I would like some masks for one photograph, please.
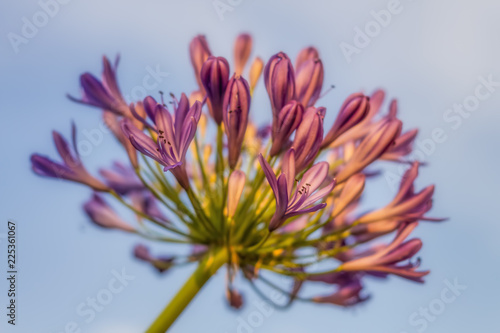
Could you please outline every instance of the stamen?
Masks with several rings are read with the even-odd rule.
[[[318,99],[318,100],[322,98],[332,91],[335,87],[336,86],[332,84],[327,90],[322,93]]]
[[[161,104],[164,106],[166,106],[164,100],[164,95],[163,91],[160,90],[159,92],[161,96]]]

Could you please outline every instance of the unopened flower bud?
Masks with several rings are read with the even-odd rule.
[[[295,93],[295,79],[294,70],[291,61],[285,53],[281,52],[270,58],[264,70],[264,78],[267,91],[270,98],[273,115],[273,122],[277,119],[279,111],[291,100],[294,99]]]
[[[235,71],[236,75],[241,75],[243,71],[244,67],[248,60],[252,49],[252,37],[248,34],[244,33],[239,35],[236,40],[235,44],[234,51]]]
[[[248,116],[251,100],[249,86],[246,80],[239,76],[234,75],[229,81],[226,90],[223,107],[223,115],[224,125],[228,140],[228,158],[230,167],[234,169],[237,163],[239,158],[244,137],[248,122]]]
[[[236,209],[244,188],[246,177],[245,173],[239,170],[235,170],[230,176],[228,182],[228,189],[227,210],[227,214],[229,218],[235,215]]]
[[[208,98],[208,105],[210,114],[218,125],[220,125],[222,121],[222,113],[223,101],[225,92],[229,78],[229,65],[226,59],[222,57],[216,57],[210,56],[203,65],[200,74],[202,83]]]
[[[314,105],[320,96],[323,83],[324,73],[323,65],[321,60],[317,58],[305,61],[300,68],[296,68],[296,90],[297,100],[303,104],[306,107]]]
[[[204,90],[203,85],[200,76],[201,69],[204,63],[211,54],[207,41],[203,35],[197,35],[191,42],[189,48],[190,56],[196,79],[201,90]]]
[[[295,137],[292,146],[295,150],[296,171],[298,173],[306,168],[315,158],[319,150],[321,142],[323,138],[323,120],[326,109],[322,107],[318,108],[313,107],[309,107],[305,112],[302,120],[295,134]]]
[[[341,107],[336,120],[324,139],[321,146],[323,148],[328,146],[338,137],[362,121],[368,113],[370,107],[369,98],[360,93],[356,93],[349,96],[345,101]]]
[[[272,157],[273,156],[277,155],[283,150],[287,148],[289,142],[289,138],[299,125],[302,119],[304,111],[304,107],[299,103],[295,101],[291,101],[283,107],[278,116],[278,121],[273,124],[272,139],[273,141],[270,153]]]

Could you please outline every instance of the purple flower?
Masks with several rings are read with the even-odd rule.
[[[309,221],[309,217],[305,215],[299,217],[288,223],[279,229],[279,232],[284,234],[289,233],[294,233],[304,229],[308,223]]]
[[[411,223],[400,228],[398,233],[392,243],[380,249],[373,254],[346,262],[339,267],[344,271],[363,271],[386,274],[393,274],[411,280],[418,282],[423,282],[423,276],[427,275],[430,271],[416,271],[420,264],[419,259],[414,263],[409,262],[401,264],[403,262],[413,257],[422,247],[422,243],[420,239],[416,238],[403,242],[416,227],[418,223]]]
[[[158,105],[160,105],[167,109],[162,96],[162,103],[158,103],[152,96],[147,96],[143,101],[136,104],[135,106],[131,105],[131,110],[135,118],[134,123],[141,131],[144,127],[152,129],[155,133],[159,133],[156,124],[156,118],[157,110],[159,110]],[[174,95],[171,95],[172,99],[171,103],[174,108],[174,118],[176,122],[176,130],[182,131],[183,120],[190,111],[190,101],[186,95],[183,92],[179,101]]]
[[[137,176],[133,169],[119,162],[114,162],[110,169],[100,169],[99,172],[101,176],[105,179],[105,183],[113,190],[120,194],[125,194],[136,191],[140,191],[146,188]]]
[[[326,109],[322,107],[318,108],[313,107],[309,107],[305,112],[302,120],[296,131],[294,140],[291,147],[295,149],[295,166],[298,173],[305,169],[316,157],[320,147],[323,137],[323,120]]]
[[[296,68],[295,76],[296,80],[296,99],[306,107],[313,106],[318,99],[319,99],[323,83],[324,75],[324,71],[322,61],[318,58],[313,58],[315,59],[306,60],[301,66]]]
[[[103,199],[100,195],[94,194],[91,200],[85,203],[83,207],[85,211],[92,221],[99,227],[113,229],[117,229],[129,232],[135,232],[135,229],[118,216],[118,215]]]
[[[72,126],[72,139],[74,152],[72,152],[67,142],[60,133],[53,131],[53,139],[56,146],[57,150],[63,161],[62,163],[57,163],[46,157],[34,153],[31,157],[31,162],[33,171],[40,176],[64,179],[84,184],[91,187],[97,191],[108,191],[109,189],[106,185],[94,177],[86,170],[81,161],[78,153],[76,141],[76,128],[74,124]]]
[[[192,107],[185,103],[181,108],[181,102],[175,110],[175,121],[166,107],[157,103],[153,110],[149,110],[148,116],[154,117],[154,122],[158,133],[156,142],[132,124],[131,120],[125,119],[122,122],[122,127],[134,147],[143,154],[153,159],[164,166],[164,171],[170,170],[177,179],[182,187],[186,189],[190,187],[185,168],[185,156],[190,144],[194,137],[199,119],[201,115],[201,103],[197,101]],[[144,107],[148,110],[146,99]]]
[[[424,216],[432,207],[432,198],[434,191],[434,185],[428,186],[416,194],[414,191],[414,182],[418,175],[419,162],[414,162],[411,168],[407,170],[403,176],[398,192],[392,202],[388,205],[380,209],[368,213],[359,218],[359,222],[364,223],[369,223],[377,221],[392,219],[407,221],[425,220],[432,221],[443,221],[443,219],[429,218]]]
[[[277,121],[272,123],[274,127],[272,133],[272,146],[270,152],[271,156],[274,156],[278,154],[282,151],[288,148],[289,144],[290,144],[289,139],[293,132],[296,130],[300,123],[301,123],[304,111],[304,107],[299,103],[295,101],[291,101],[283,107],[279,113]]]
[[[307,276],[307,281],[317,282],[321,282],[326,284],[337,285],[345,285],[350,283],[361,278],[363,274],[358,272],[348,272],[341,271],[337,272],[331,272],[320,274],[316,274]]]
[[[140,260],[152,264],[154,268],[158,270],[159,273],[163,273],[170,269],[174,264],[175,258],[171,256],[167,256],[157,257],[154,256],[150,253],[149,248],[141,244],[137,244],[134,248],[133,252],[135,257]]]
[[[249,58],[252,48],[252,38],[249,34],[243,33],[238,36],[235,43],[234,50],[235,71],[236,75],[241,75],[246,64]]]
[[[385,98],[385,92],[382,90],[376,90],[369,98],[369,107],[366,115],[357,124],[352,126],[349,130],[344,132],[343,134],[339,136],[330,144],[330,148],[335,148],[344,145],[349,142],[359,140],[371,133],[378,124],[374,123],[373,119],[378,115]],[[349,100],[349,97],[346,99]]]
[[[251,93],[253,91],[259,79],[263,69],[264,65],[263,61],[260,57],[256,57],[252,64],[250,68],[249,75],[249,81]]]
[[[329,194],[335,186],[335,180],[327,181],[329,165],[325,162],[321,162],[314,165],[305,173],[293,192],[293,186],[295,178],[295,163],[294,150],[290,149],[283,158],[282,173],[277,179],[273,170],[260,153],[259,157],[259,161],[267,179],[274,193],[276,202],[276,209],[269,225],[269,230],[273,231],[280,227],[287,219],[294,216],[316,211],[325,207],[326,203],[314,204]],[[327,185],[319,189],[326,179]]]
[[[313,301],[317,303],[328,303],[345,307],[349,307],[363,302],[369,299],[369,296],[363,296],[360,294],[363,287],[359,280],[354,280],[346,284],[340,285],[337,290],[337,291],[332,294],[325,296],[314,297]]]
[[[158,206],[158,202],[155,198],[151,192],[143,191],[135,191],[130,193],[130,197],[133,205],[136,209],[151,217],[157,221],[166,224],[172,224],[168,219],[163,213]]]
[[[321,146],[323,148],[328,146],[341,135],[361,122],[365,118],[369,111],[370,107],[369,98],[360,93],[350,94],[341,107],[336,119],[329,132],[326,134]]]
[[[230,306],[235,309],[240,309],[243,305],[243,298],[242,294],[238,291],[230,287],[229,286],[226,290],[226,297]]]
[[[203,65],[209,56],[211,56],[211,52],[207,42],[205,36],[199,35],[192,40],[189,46],[190,57],[191,61],[194,71],[196,79],[201,90],[204,92],[203,89],[204,89],[203,84],[201,80],[200,73]]]
[[[389,148],[381,157],[382,160],[386,160],[399,162],[403,162],[403,158],[412,152],[413,148],[413,144],[418,133],[418,129],[414,129],[408,131],[404,133],[395,140],[394,145]],[[389,109],[389,117],[396,117],[398,109],[398,104],[396,99],[393,99],[390,104]]]
[[[238,161],[248,122],[248,117],[251,99],[249,87],[248,83],[244,78],[234,75],[233,76],[228,83],[224,99],[223,114],[224,125],[228,140],[228,159],[230,167],[234,169]]]
[[[289,102],[295,97],[295,79],[294,70],[291,61],[285,53],[281,52],[270,58],[264,69],[264,77],[266,89],[270,98],[273,115],[273,122],[277,122],[279,111]]]
[[[379,121],[373,129],[371,133],[365,137],[357,147],[343,169],[340,171],[336,177],[339,183],[344,181],[354,174],[359,172],[380,157],[393,145],[395,140],[400,134],[402,125],[401,121],[393,117],[387,117]]]
[[[394,141],[394,145],[389,148],[381,157],[382,160],[397,161],[402,162],[404,157],[411,153],[413,149],[413,145],[417,135],[418,135],[418,129],[414,129],[406,132],[401,135]]]
[[[83,93],[82,98],[78,99],[68,95],[70,99],[76,102],[93,106],[124,116],[130,117],[131,115],[127,104],[124,100],[119,89],[116,77],[116,71],[119,61],[119,57],[116,58],[114,66],[110,64],[108,58],[104,56],[103,59],[103,67],[102,82],[90,73],[85,73],[80,76],[80,82]]]
[[[331,216],[334,217],[338,216],[341,213],[351,204],[357,201],[360,197],[364,189],[366,176],[361,173],[352,176],[346,181],[340,193],[335,202],[333,210]]]
[[[113,113],[109,112],[103,112],[103,119],[108,128],[109,128],[115,137],[122,145],[126,151],[130,161],[133,167],[137,168],[139,164],[138,163],[137,152],[126,135],[124,133],[120,125],[120,117]],[[134,109],[133,105],[130,109]]]
[[[210,114],[217,124],[220,125],[223,119],[222,111],[224,97],[229,78],[229,65],[226,59],[222,57],[217,57],[210,56],[203,65],[200,76],[208,98],[208,105]]]
[[[351,229],[351,233],[355,238],[357,242],[362,243],[367,242],[373,239],[378,237],[392,232],[396,230],[404,224],[405,222],[401,220],[393,219],[389,219],[385,220],[379,220],[374,222],[368,223],[364,223],[356,225]]]
[[[260,295],[261,282],[288,295],[286,300],[274,305],[284,308],[299,300],[349,307],[367,300],[363,281],[372,277],[381,278],[397,275],[410,280],[421,281],[428,271],[420,271],[417,255],[422,246],[420,238],[406,239],[420,220],[441,221],[427,216],[432,206],[434,187],[430,186],[416,192],[414,183],[418,172],[418,163],[414,163],[402,179],[398,193],[383,206],[366,211],[361,204],[367,179],[382,173],[370,166],[381,160],[409,163],[417,131],[401,132],[402,124],[397,118],[397,100],[391,100],[388,112],[379,112],[386,96],[383,90],[377,90],[369,97],[361,93],[352,94],[345,99],[332,126],[325,132],[323,126],[326,108],[318,106],[324,83],[324,61],[313,46],[300,50],[294,65],[284,52],[275,53],[266,64],[258,57],[251,59],[253,40],[249,34],[238,34],[233,50],[234,66],[227,63],[232,59],[213,56],[204,36],[196,36],[189,45],[189,55],[198,85],[177,99],[172,93],[157,100],[150,96],[127,105],[118,87],[116,73],[117,65],[104,58],[103,78],[84,73],[80,78],[83,93],[81,99],[70,97],[74,101],[97,107],[106,124],[128,155],[129,160],[101,170],[95,178],[82,165],[76,146],[73,127],[73,148],[55,131],[54,140],[63,162],[58,163],[37,154],[31,157],[33,169],[39,175],[68,179],[92,187],[94,195],[82,206],[93,223],[102,228],[123,230],[151,241],[179,244],[189,252],[184,255],[159,256],[143,244],[134,247],[134,256],[163,272],[175,266],[198,262],[198,267],[189,281],[207,279],[223,266],[227,267],[226,296],[230,307],[241,308],[244,300],[237,285],[239,269]],[[250,107],[259,77],[263,75],[266,92],[270,100],[272,123],[251,122]],[[321,284],[331,290],[312,298],[299,295],[302,287],[313,283]],[[132,213],[130,221],[122,217],[117,207],[98,191],[106,192]],[[178,311],[166,319],[160,316],[151,327],[163,331],[167,330]],[[268,273],[285,277],[294,284],[287,288],[266,279]],[[385,237],[390,233],[397,236],[388,244],[373,244],[372,240]],[[139,162],[140,155],[147,160],[148,170],[143,170]],[[186,156],[189,148],[194,149],[191,156]],[[248,83],[241,75],[248,72]],[[166,311],[177,302],[175,297]]]
[[[310,46],[310,47],[303,48],[299,53],[296,59],[295,66],[296,69],[298,70],[303,64],[309,60],[319,59],[319,53],[315,47]]]

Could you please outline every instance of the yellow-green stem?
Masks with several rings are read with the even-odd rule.
[[[228,259],[226,248],[218,248],[210,252],[199,265],[195,271],[166,307],[156,319],[146,332],[149,333],[163,333],[167,331],[187,306],[210,278],[210,277],[216,273],[218,269],[226,263]]]

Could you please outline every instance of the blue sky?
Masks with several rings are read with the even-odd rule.
[[[231,0],[211,1],[149,1],[71,0],[52,8],[43,2],[5,0],[0,3],[0,91],[3,129],[0,133],[0,234],[5,232],[8,218],[18,222],[19,272],[18,326],[12,328],[1,314],[1,332],[26,332],[61,333],[74,321],[83,332],[139,332],[148,325],[189,275],[192,268],[183,268],[161,276],[131,257],[131,247],[141,240],[132,236],[103,231],[90,225],[79,206],[91,193],[82,186],[35,177],[29,169],[29,156],[33,151],[55,156],[50,132],[53,128],[67,135],[73,119],[81,130],[91,131],[100,127],[100,118],[95,110],[70,103],[64,96],[68,92],[78,95],[78,75],[84,71],[101,72],[100,56],[121,54],[119,81],[126,96],[139,92],[143,79],[153,68],[169,74],[158,81],[158,89],[178,93],[192,90],[195,83],[187,54],[189,40],[198,33],[206,34],[213,52],[230,58],[235,35],[246,30],[254,36],[254,54],[266,58],[282,49],[294,57],[303,46],[314,45],[319,49],[325,66],[325,81],[337,87],[320,102],[330,109],[325,122],[330,125],[344,96],[358,90],[369,92],[381,86],[400,101],[400,117],[407,128],[420,127],[418,150],[429,165],[422,169],[417,185],[436,184],[434,216],[451,218],[444,224],[422,223],[416,234],[424,239],[423,266],[432,270],[424,286],[397,279],[366,284],[373,300],[353,310],[299,303],[286,312],[259,310],[258,297],[245,287],[246,305],[239,313],[228,309],[223,298],[224,274],[219,274],[211,281],[173,327],[172,332],[244,333],[241,322],[263,317],[262,322],[249,329],[253,332],[397,332],[496,332],[500,294],[498,258],[500,254],[498,196],[497,188],[500,184],[498,151],[500,115],[500,65],[498,1],[402,0],[398,4],[391,1],[297,1]],[[95,316],[80,316],[77,311],[83,301],[109,291],[110,281],[124,270],[131,278]],[[94,171],[106,160],[125,158],[110,135],[104,135],[102,142],[92,146],[83,161]],[[388,179],[399,170],[390,164],[381,178],[370,185],[367,205],[375,207],[388,202],[395,191]],[[254,119],[268,119],[266,95],[260,81],[252,111]],[[441,310],[439,305],[451,282],[465,286]],[[461,113],[453,111],[454,104],[472,103],[479,88],[485,98]],[[373,24],[376,13],[391,8],[394,13],[377,29]],[[356,29],[373,29],[368,41],[356,39]],[[0,302],[5,303],[6,280],[0,279]],[[440,314],[426,318],[419,311],[432,307]],[[39,27],[29,32],[24,20],[39,22]],[[358,51],[346,58],[344,48],[348,43]],[[154,250],[168,252],[170,247],[159,244]],[[13,44],[12,35],[27,36]],[[38,14],[45,8],[54,15]]]

